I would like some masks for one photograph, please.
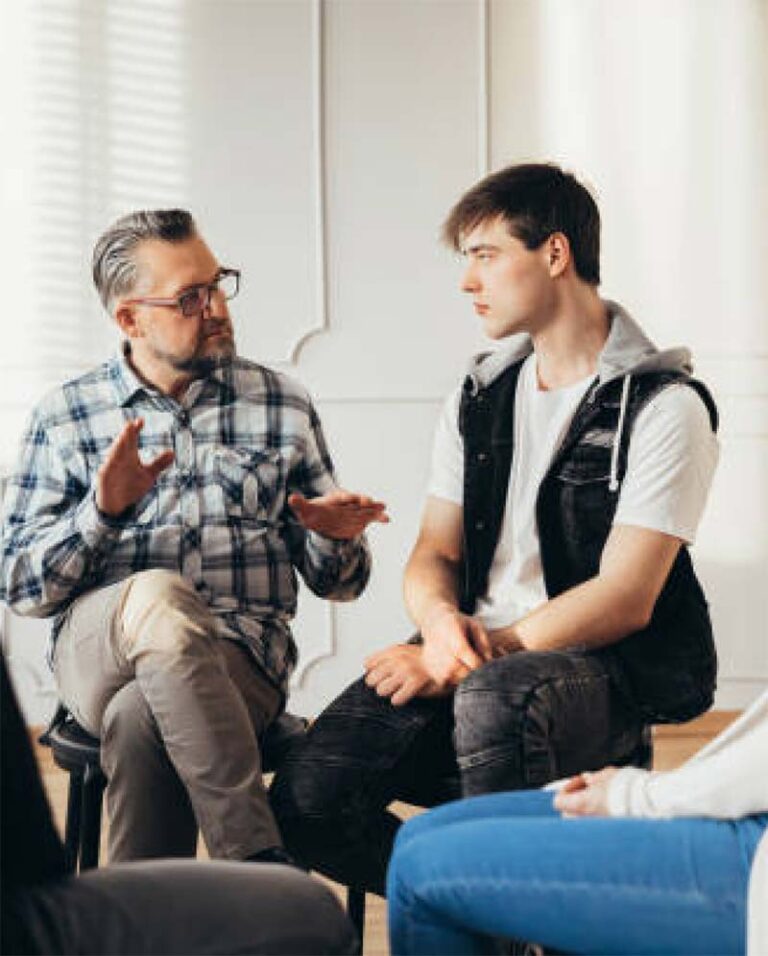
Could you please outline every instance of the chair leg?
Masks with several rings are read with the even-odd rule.
[[[83,793],[83,773],[70,772],[69,780],[68,797],[65,831],[65,847],[68,869],[73,873],[77,871],[79,862]]]
[[[362,953],[365,922],[365,913],[366,901],[365,892],[361,890],[349,887],[347,891],[347,914],[354,927],[360,942],[360,951]]]
[[[105,780],[101,770],[92,766],[88,766],[85,773],[82,798],[82,821],[80,847],[80,871],[98,866],[100,834],[101,830],[102,802]]]

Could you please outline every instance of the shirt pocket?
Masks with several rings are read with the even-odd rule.
[[[282,464],[280,452],[273,450],[264,451],[234,447],[216,448],[213,453],[213,469],[216,482],[222,492],[224,504],[228,516],[263,522],[275,521],[282,507],[283,490],[281,484]]]

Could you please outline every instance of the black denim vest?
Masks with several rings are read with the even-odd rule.
[[[596,379],[575,413],[569,430],[539,488],[536,511],[545,586],[550,599],[596,575],[620,493],[609,487],[611,453],[619,419],[623,379],[616,379],[600,387]],[[712,705],[717,667],[709,610],[686,547],[681,548],[647,627],[608,647],[589,652],[603,656],[622,688],[648,724],[689,720]],[[487,588],[488,577],[503,521],[513,453],[515,393],[522,361],[513,365],[487,387],[478,389],[470,377],[465,381],[458,423],[464,442],[464,557],[461,606],[465,613],[472,613]],[[681,381],[695,389],[706,405],[714,431],[718,422],[716,405],[704,385],[681,372],[655,372],[632,376],[621,440],[618,467],[619,482],[625,474],[631,428],[638,413],[661,389]]]

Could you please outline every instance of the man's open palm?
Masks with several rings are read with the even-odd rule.
[[[146,464],[140,460],[138,446],[138,436],[144,424],[143,417],[127,422],[111,446],[97,476],[96,502],[99,509],[107,515],[117,516],[141,499],[153,486],[159,474],[174,461],[174,453],[168,449]]]
[[[365,495],[356,494],[340,489],[335,489],[322,496],[309,499],[298,493],[291,494],[287,501],[301,524],[306,528],[328,537],[342,540],[351,539],[362,533],[371,522],[387,523],[390,519],[386,513],[386,505]]]

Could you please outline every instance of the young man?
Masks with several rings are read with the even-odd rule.
[[[0,595],[18,613],[55,618],[52,661],[61,698],[78,721],[102,741],[102,766],[107,774],[111,861],[194,854],[199,825],[212,858],[287,860],[262,782],[259,746],[266,729],[281,711],[296,652],[289,625],[297,604],[296,568],[314,593],[337,600],[355,599],[368,581],[370,557],[362,532],[371,520],[386,520],[383,504],[337,489],[318,418],[307,393],[289,378],[237,357],[227,301],[237,293],[240,273],[220,265],[185,210],[138,212],[120,219],[98,240],[92,271],[101,299],[125,337],[121,352],[93,371],[52,391],[35,410],[5,499]]]
[[[405,571],[405,601],[419,632],[418,641],[385,649],[366,661],[367,674],[326,709],[273,787],[273,805],[288,845],[302,860],[356,887],[383,893],[385,868],[399,822],[385,807],[396,796],[427,805],[456,796],[528,787],[607,764],[643,762],[646,724],[691,718],[711,705],[716,665],[708,609],[686,550],[694,538],[717,459],[716,410],[706,389],[691,377],[687,350],[658,351],[620,306],[599,298],[599,212],[586,188],[556,166],[534,164],[506,168],[479,183],[460,200],[445,223],[445,239],[467,259],[462,286],[498,349],[477,358],[461,388],[449,399],[438,427],[430,488],[419,536]]]

